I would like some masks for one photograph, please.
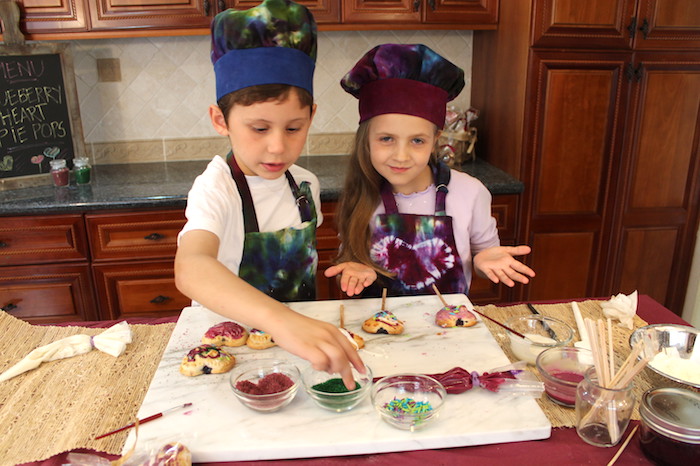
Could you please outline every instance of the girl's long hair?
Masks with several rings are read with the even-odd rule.
[[[378,266],[371,260],[370,253],[371,232],[369,222],[380,201],[380,191],[384,179],[374,168],[371,162],[369,144],[369,127],[370,119],[360,124],[356,133],[353,148],[349,158],[344,186],[340,200],[336,220],[340,238],[342,245],[335,263],[350,262],[358,262],[373,268],[377,273],[387,276],[392,276],[389,272]]]

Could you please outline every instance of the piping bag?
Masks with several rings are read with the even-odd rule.
[[[129,325],[125,320],[114,325],[103,332],[93,337],[83,334],[73,335],[56,341],[44,346],[35,349],[13,366],[8,369],[0,375],[0,382],[8,380],[25,372],[35,369],[44,362],[67,358],[87,353],[94,348],[116,357],[120,356],[126,350],[126,345],[132,342],[132,333]]]

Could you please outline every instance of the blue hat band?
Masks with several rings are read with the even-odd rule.
[[[313,96],[313,78],[315,66],[315,61],[305,53],[299,50],[287,47],[260,47],[247,49],[235,49],[229,51],[216,61],[214,68],[216,80],[216,95],[217,101],[226,94],[251,86],[267,84],[286,84],[296,86],[306,90]]]

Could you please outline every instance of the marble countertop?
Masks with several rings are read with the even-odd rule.
[[[76,186],[73,181],[69,187],[54,187],[47,175],[46,185],[0,191],[0,215],[23,215],[79,212],[101,210],[147,208],[185,208],[187,194],[196,176],[205,169],[209,160],[191,161],[103,165],[92,166],[92,184]],[[322,190],[320,195],[323,201],[337,200],[343,184],[347,156],[302,156],[297,163],[318,175]],[[525,189],[522,183],[499,169],[478,159],[463,165],[460,169],[481,180],[492,194],[519,194]]]

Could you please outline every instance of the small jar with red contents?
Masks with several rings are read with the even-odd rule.
[[[664,387],[649,390],[643,395],[639,409],[641,419],[640,440],[641,449],[647,457],[657,464],[675,466],[700,464],[700,394],[692,391],[680,388]]]
[[[70,181],[69,170],[66,164],[66,160],[62,159],[55,159],[50,161],[50,171],[54,186],[60,187],[64,186],[68,186]]]

